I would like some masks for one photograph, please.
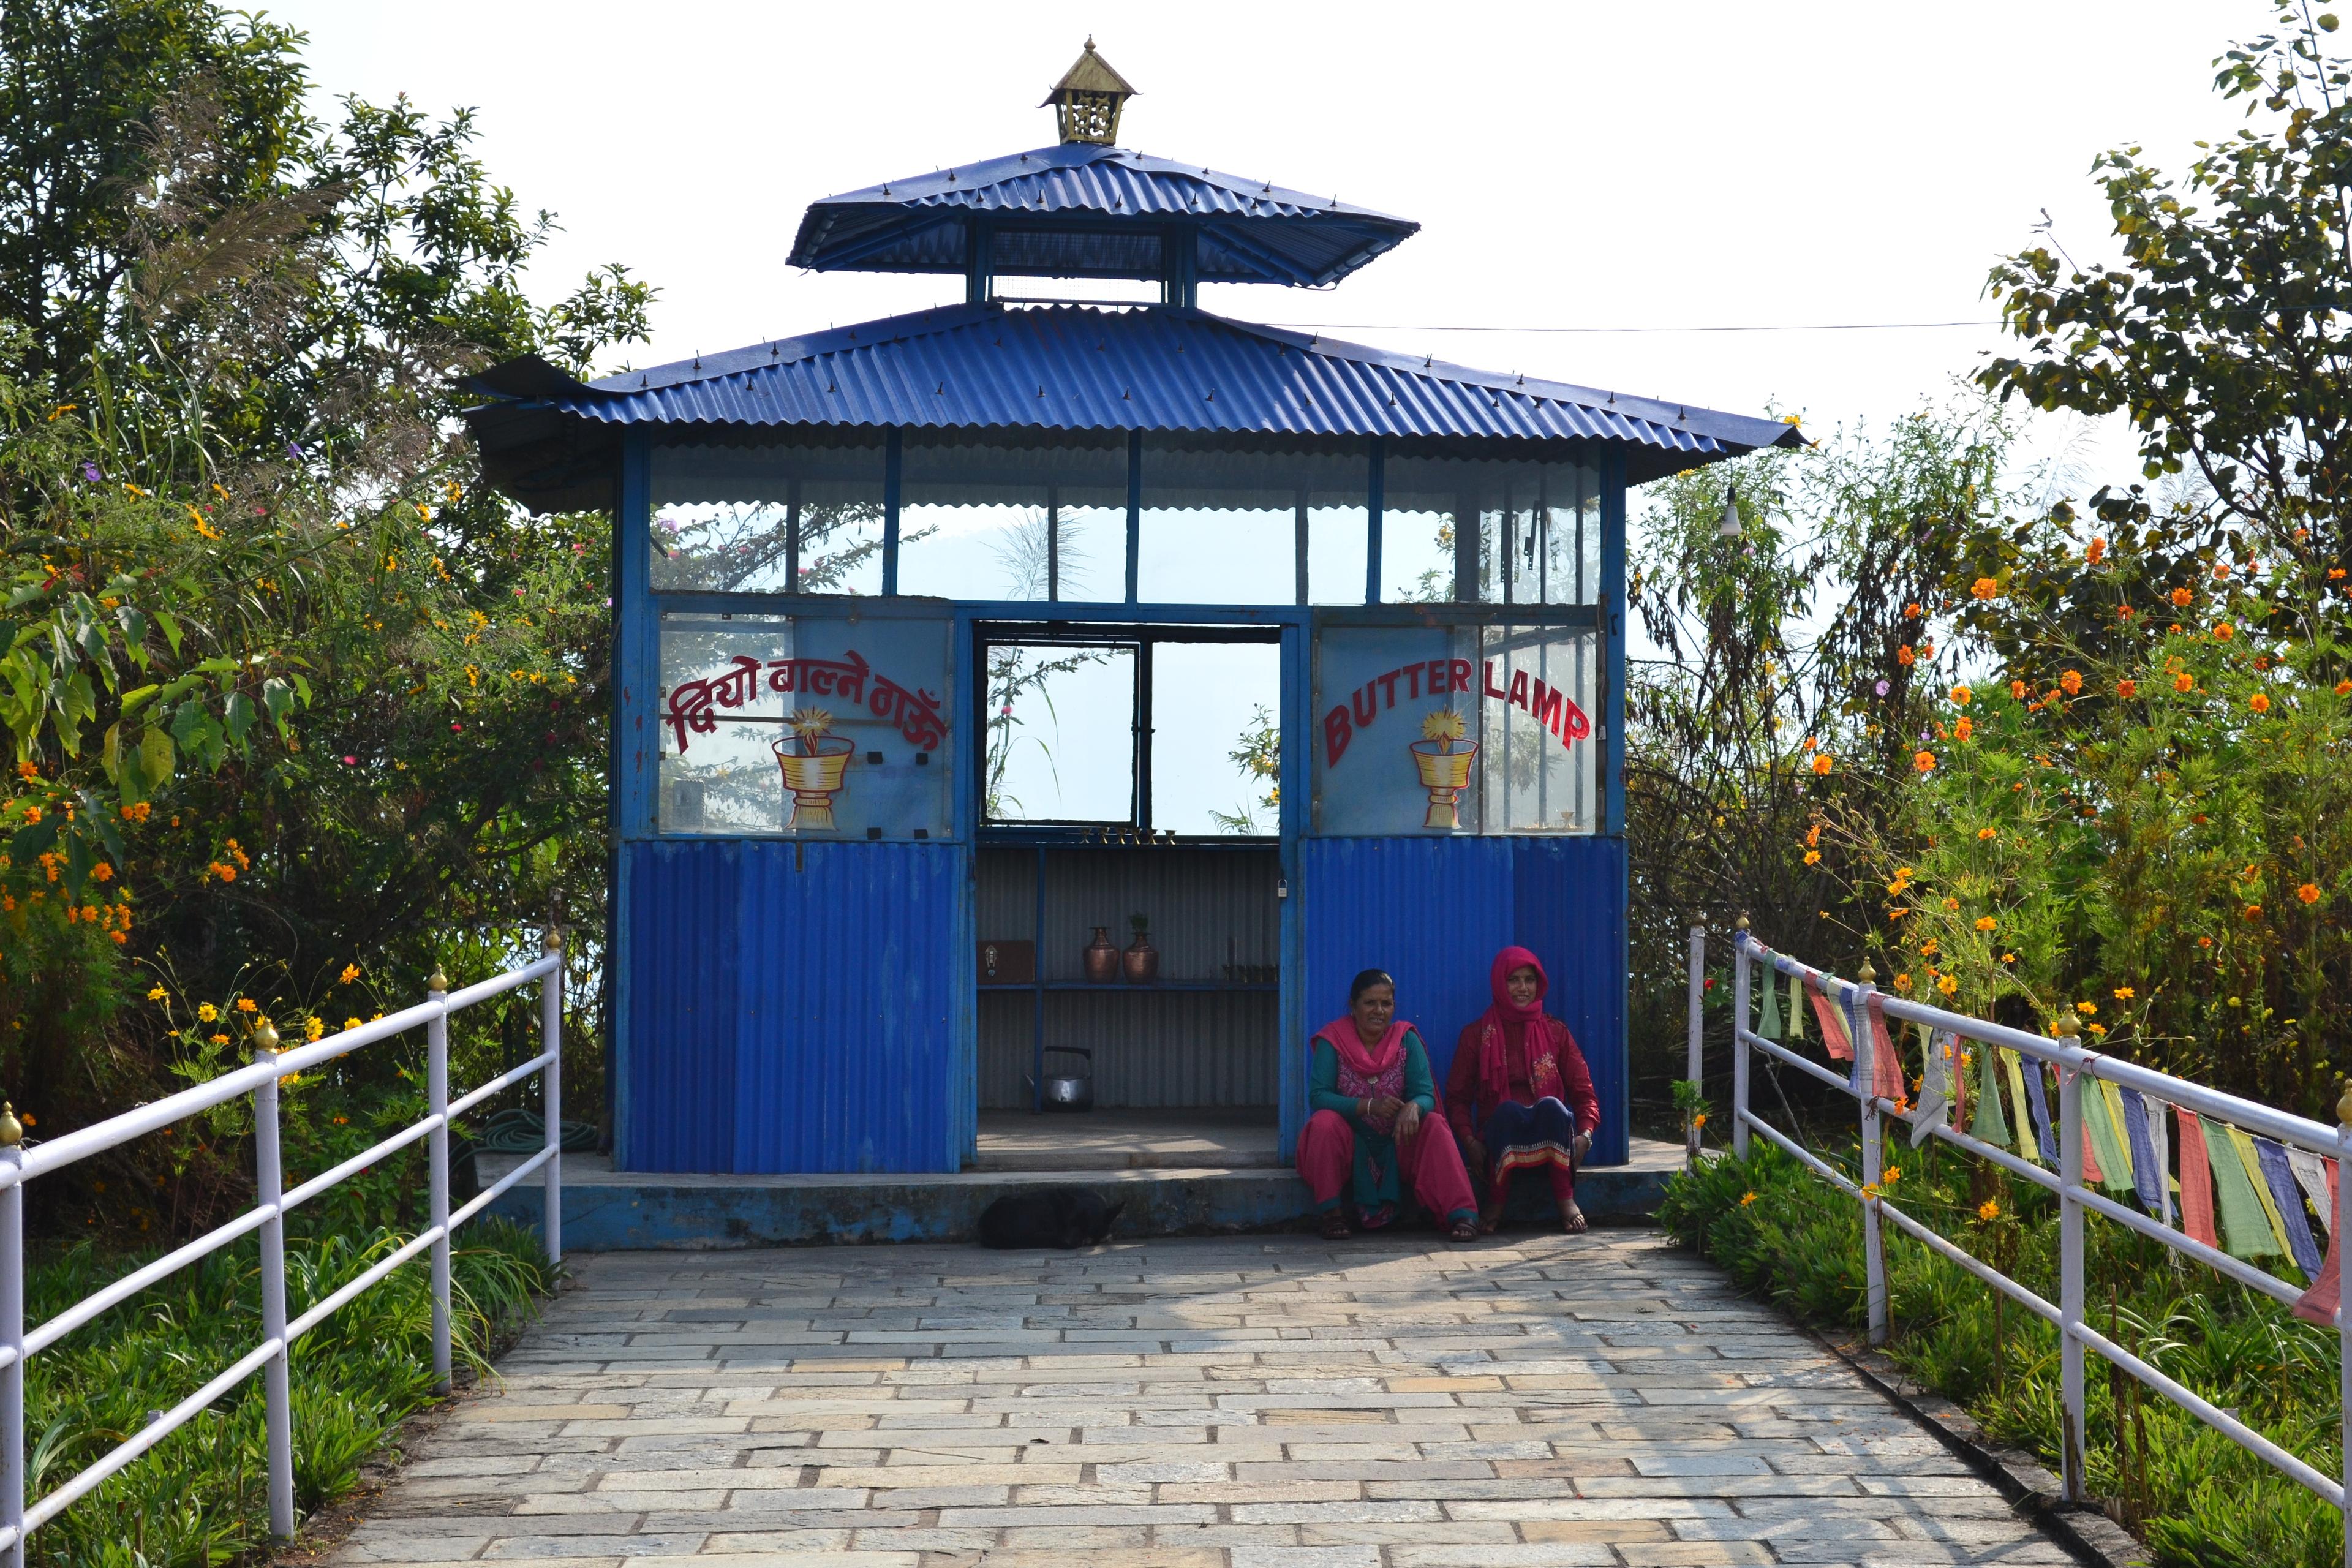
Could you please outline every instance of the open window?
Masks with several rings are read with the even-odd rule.
[[[1278,633],[1254,627],[982,627],[979,667],[984,673],[985,760],[980,783],[982,826],[1003,833],[1071,831],[1097,837],[1108,832],[1193,838],[1268,837],[1277,834],[1281,690]]]

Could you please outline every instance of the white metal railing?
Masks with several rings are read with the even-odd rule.
[[[2082,1048],[2079,1037],[2044,1037],[1879,992],[1866,963],[1858,981],[1847,981],[1768,948],[1748,933],[1743,918],[1734,943],[1731,1144],[1735,1154],[1745,1159],[1753,1131],[1861,1203],[1869,1337],[1884,1343],[1889,1328],[1882,1221],[1895,1226],[2055,1328],[2061,1342],[2063,1481],[2069,1500],[2088,1501],[2084,1466],[2086,1349],[2343,1510],[2352,1486],[2352,1441],[2344,1444],[2344,1475],[2330,1478],[2090,1326],[2084,1320],[2084,1215],[2095,1212],[2292,1308],[2307,1291],[2085,1186],[2083,1084],[2098,1079],[2338,1162],[2339,1173],[2352,1167],[2352,1092],[2346,1097],[2345,1125],[2335,1128]],[[2054,1304],[1955,1245],[1887,1198],[1882,1187],[1884,1120],[1890,1116],[1909,1125],[1914,1146],[1934,1136],[2058,1195],[2060,1202],[2060,1298]],[[1908,1110],[1903,1084],[1877,1086],[1878,1047],[1874,1015],[1924,1026],[1949,1045],[1952,1070],[1958,1073],[1958,1041],[1975,1041],[2055,1068],[2059,1086],[2056,1173],[1988,1143],[1954,1126],[1932,1080],[1919,1108]],[[1759,1116],[1749,1103],[1751,1054],[1759,1052],[1857,1101],[1862,1182],[1855,1183]],[[1850,1078],[1755,1033],[1752,965],[1819,987],[1840,1010],[1853,1051]],[[2352,1180],[2338,1180],[2320,1287],[2336,1280],[2341,1237],[2352,1232]],[[1691,947],[1691,1077],[1697,1079],[1705,932],[1694,926]],[[2352,1316],[2339,1301],[2332,1320],[2339,1336],[2341,1407],[2352,1412]],[[2170,1218],[2167,1173],[2158,1168],[2159,1214]],[[2347,1531],[2345,1563],[2352,1568],[2352,1531]]]
[[[563,955],[559,933],[548,932],[544,957],[452,994],[436,971],[422,1004],[284,1052],[266,1017],[256,1024],[254,1063],[220,1078],[50,1141],[27,1145],[9,1108],[0,1104],[0,1568],[23,1568],[26,1538],[256,1372],[264,1373],[270,1530],[280,1540],[293,1535],[295,1525],[289,1352],[295,1341],[406,1261],[430,1250],[433,1354],[438,1391],[451,1388],[450,1237],[533,1170],[544,1172],[544,1247],[551,1267],[561,1260],[561,1066]],[[181,1268],[258,1230],[261,1342],[172,1409],[159,1413],[130,1438],[28,1507],[26,1500],[25,1370],[26,1359]],[[257,1191],[255,1207],[100,1289],[28,1331],[24,1323],[24,1191],[29,1181],[247,1094],[253,1099]],[[278,1122],[279,1080],[421,1026],[427,1039],[427,1111],[422,1120],[289,1191],[284,1188]],[[289,1323],[286,1298],[283,1229],[286,1214],[349,1176],[421,1139],[426,1142],[430,1173],[427,1226],[422,1233]],[[449,1208],[448,1131],[454,1118],[536,1072],[541,1079],[546,1137],[543,1148],[454,1213]],[[541,1047],[538,1056],[453,1102],[447,1094],[447,1016],[535,981],[540,982]]]

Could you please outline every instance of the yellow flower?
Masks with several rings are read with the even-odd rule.
[[[1817,865],[1822,859],[1821,853],[1817,850],[1809,850],[1804,857],[1804,863],[1808,866]]]
[[[2094,1036],[2103,1037],[2107,1031],[2107,1027],[2104,1025],[2096,1022],[2093,1022],[2088,1025],[2088,1029]]]
[[[2074,1004],[2075,1010],[2081,1015],[2087,1017],[2095,1015],[2098,1010],[2097,1005],[2095,1002],[2084,1001]]]
[[[1975,929],[1980,931],[1992,931],[1996,927],[1995,917],[1984,916],[1979,918],[1975,922]]]
[[[1948,996],[1956,993],[1958,988],[1957,978],[1948,973],[1939,977],[1937,983],[1938,990],[1944,994]]]
[[[324,1020],[316,1016],[310,1016],[305,1022],[305,1037],[307,1041],[315,1042],[321,1038],[325,1031]]]
[[[1692,1120],[1694,1128],[1702,1128],[1706,1124],[1707,1117],[1705,1111],[1695,1112]]]
[[[1906,973],[1898,973],[1894,979],[1894,986],[1898,991],[1906,992],[1911,988],[1912,981],[1911,976]]]
[[[164,987],[158,984],[151,989],[147,994],[148,999],[152,1001],[162,1001],[165,999],[167,994]]]
[[[215,1021],[220,1016],[217,1008],[208,1002],[200,1004],[197,1011],[200,1021],[209,1023]]]
[[[1882,1174],[1881,1185],[1892,1185],[1897,1183],[1902,1175],[1902,1169],[1898,1165],[1887,1168]]]
[[[2115,988],[2112,994],[2116,1000],[2128,1002],[2137,995],[2134,988],[2128,985],[2125,985]]]
[[[1738,1201],[1740,1206],[1744,1207],[1754,1204],[1758,1199],[1759,1194],[1753,1189],[1746,1192]]]
[[[2000,1205],[1996,1200],[1988,1199],[1976,1209],[1979,1220],[1989,1223],[1999,1218],[2001,1213]]]
[[[2005,964],[2014,964],[2017,956],[2012,952],[2005,952],[2000,955],[2000,962]]]
[[[236,1003],[236,1010],[242,1013],[250,1014],[257,1012],[257,1005],[250,998],[239,998]]]
[[[354,963],[346,965],[341,973],[340,984],[350,984],[360,977],[362,972],[359,966]]]
[[[220,1033],[215,1033],[208,1037],[208,1043],[216,1046],[226,1046],[229,1044],[229,1036]]]
[[[355,1016],[348,1016],[343,1026],[345,1030],[356,1028],[362,1026],[362,1020]]]

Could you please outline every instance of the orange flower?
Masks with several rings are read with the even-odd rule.
[[[1994,838],[1998,836],[1998,829],[1991,826],[1987,826],[1979,829],[1977,836],[1979,840],[1989,840]]]
[[[1953,739],[1965,743],[1972,739],[1973,728],[1972,721],[1964,714],[1957,720],[1953,727]]]
[[[2249,704],[2252,710],[2257,714],[2265,714],[2269,711],[2271,705],[2270,700],[2266,694],[2257,692],[2251,697]]]
[[[2083,678],[2079,672],[2071,668],[2063,672],[2059,684],[2068,696],[2078,695],[2083,687]]]
[[[2200,949],[2209,949],[2212,947],[2213,942],[2210,936],[2200,936],[2198,940],[2198,944]]]
[[[2216,581],[2225,581],[2231,576],[2231,567],[2227,562],[2217,562],[2212,570],[2212,575]]]
[[[1918,619],[1923,614],[1922,607],[1918,603],[1913,602],[1906,605],[1904,613],[1905,618]]]
[[[2334,689],[2336,695],[2341,696],[2352,696],[2352,679],[2338,681]]]
[[[2013,679],[2010,685],[2010,689],[2012,699],[2019,700],[2023,699],[2026,693],[2026,683],[2020,679]]]
[[[1988,576],[1976,579],[1971,587],[1972,595],[1981,601],[1990,601],[1998,595],[1999,584],[1996,579]]]
[[[1924,749],[1915,752],[1914,764],[1917,772],[1923,775],[1932,772],[1937,763],[1934,752]]]
[[[1830,753],[1825,752],[1815,754],[1811,766],[1817,776],[1825,776],[1831,773],[1832,766],[1832,760]]]
[[[1989,916],[1979,917],[1975,923],[1975,927],[1978,931],[1989,932],[1996,929],[1996,921],[1994,917]]]
[[[1900,647],[1896,656],[1898,664],[1906,667],[1913,665],[1917,656],[1913,647],[1909,645]]]
[[[2193,591],[2186,587],[2173,589],[2170,595],[2171,604],[2179,607],[2186,607],[2193,602]]]
[[[2192,676],[2184,672],[2176,677],[2173,683],[2176,691],[2186,693],[2193,690],[2195,683]]]
[[[2129,605],[2118,606],[2117,613],[2118,618],[2127,620],[2133,617],[2135,612]]]
[[[2306,883],[2296,889],[2296,897],[2306,905],[2315,904],[2322,896],[2321,890],[2315,884]]]
[[[2090,542],[2086,552],[2086,558],[2089,563],[2097,564],[2103,558],[2107,547],[2106,541],[2102,537],[2095,537]]]
[[[1973,692],[1969,686],[1963,684],[1953,687],[1950,693],[1950,699],[1955,704],[1965,707],[1972,701]]]
[[[2127,679],[2119,681],[2117,687],[2117,697],[2126,700],[2129,700],[2136,696],[2137,687],[2135,680]]]
[[[2231,640],[2234,636],[2234,627],[2229,623],[2224,622],[2216,625],[2213,634],[2217,641],[2226,642]]]

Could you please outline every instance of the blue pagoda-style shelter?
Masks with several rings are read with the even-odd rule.
[[[1593,1163],[1627,1157],[1624,505],[1629,486],[1799,437],[1787,424],[1457,365],[1223,318],[1198,308],[1202,281],[1328,286],[1412,236],[1416,224],[1327,198],[1125,150],[1114,142],[1128,87],[1089,46],[1055,92],[1060,143],[813,203],[790,258],[805,268],[962,274],[964,302],[583,383],[529,358],[486,373],[469,422],[494,482],[533,510],[611,508],[615,519],[614,1121],[615,1164],[639,1173],[953,1172],[973,1162],[983,1113],[1036,1110],[1047,1079],[1085,1061],[1097,1106],[1257,1114],[1286,1157],[1305,1118],[1305,1045],[1364,966],[1390,969],[1443,1074],[1456,1032],[1486,1005],[1488,959],[1511,941],[1536,949],[1593,1069],[1604,1112]],[[1117,279],[1136,298],[1114,304],[1022,299],[1021,279]],[[1235,811],[1199,809],[1217,786]]]

